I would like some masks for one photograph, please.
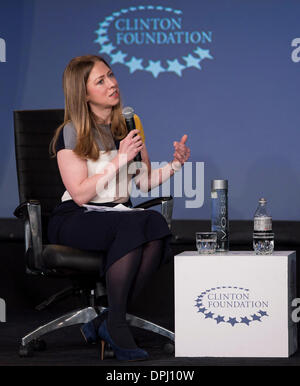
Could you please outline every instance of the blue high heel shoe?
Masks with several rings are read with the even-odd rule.
[[[103,310],[98,316],[89,322],[82,325],[80,329],[83,336],[86,342],[90,344],[96,343],[99,341],[98,330],[99,327],[107,317],[108,315],[108,309]]]
[[[149,358],[149,356],[147,352],[139,348],[133,349],[126,349],[118,347],[113,341],[109,333],[107,327],[107,323],[105,319],[100,326],[98,331],[98,335],[101,340],[101,360],[103,360],[104,356],[105,343],[109,344],[114,352],[117,359],[121,361],[132,361],[145,360]]]

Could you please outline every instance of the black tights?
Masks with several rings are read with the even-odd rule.
[[[162,240],[154,240],[146,244],[131,251],[115,262],[108,270],[106,274],[106,282],[108,297],[109,312],[107,322],[109,332],[113,341],[121,348],[135,348],[136,346],[126,321],[127,300],[134,301],[140,291],[148,281],[152,274],[158,269],[162,256]]]

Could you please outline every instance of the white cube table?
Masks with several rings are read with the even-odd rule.
[[[296,297],[296,255],[295,251],[281,252],[275,252],[271,255],[258,256],[253,252],[235,252],[219,253],[211,255],[201,255],[196,251],[188,251],[175,256],[175,357],[287,357],[297,350],[297,324],[292,322],[291,317],[292,310],[291,305],[292,299]]]

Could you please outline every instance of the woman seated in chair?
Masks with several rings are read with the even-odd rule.
[[[138,117],[134,116],[136,129],[128,132],[122,112],[118,83],[109,65],[99,56],[89,55],[72,59],[64,71],[65,116],[64,122],[57,130],[51,143],[52,153],[56,155],[61,176],[66,190],[62,198],[62,202],[55,210],[51,217],[48,230],[48,238],[52,244],[61,244],[80,249],[105,252],[105,269],[99,275],[105,275],[108,298],[108,312],[103,313],[93,321],[83,325],[82,332],[88,341],[101,340],[103,348],[105,342],[110,343],[118,360],[136,360],[149,358],[147,352],[137,347],[126,321],[127,301],[133,302],[141,289],[162,263],[166,262],[171,255],[169,228],[163,216],[155,210],[125,211],[89,211],[83,204],[89,204],[113,207],[121,203],[126,206],[131,207],[129,195],[133,178],[139,190],[147,191],[161,184],[173,175],[189,157],[190,151],[186,145],[187,135],[183,136],[180,142],[173,143],[175,149],[173,161],[159,169],[152,169],[146,147],[143,129]],[[140,169],[135,168],[134,158],[141,153],[142,163]]]

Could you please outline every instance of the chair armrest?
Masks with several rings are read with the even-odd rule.
[[[159,205],[163,202],[168,201],[174,200],[172,196],[167,196],[169,197],[160,197],[149,200],[139,204],[133,207],[136,208],[142,208],[147,209],[154,206]]]
[[[161,212],[164,217],[166,220],[169,227],[170,229],[171,227],[172,216],[173,208],[173,199],[172,195],[167,197],[161,197],[149,200],[135,206],[133,207],[136,208],[142,208],[147,209],[157,205],[161,205]]]
[[[42,270],[42,235],[41,212],[41,206],[39,201],[35,200],[30,200],[22,203],[15,209],[14,214],[17,217],[24,220],[25,226],[25,248],[26,254],[31,256],[30,260],[31,260],[34,269],[38,270]]]

